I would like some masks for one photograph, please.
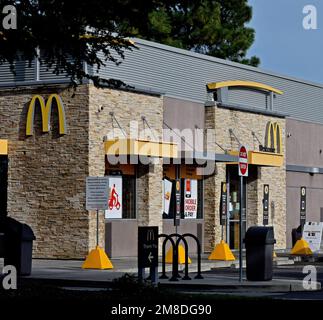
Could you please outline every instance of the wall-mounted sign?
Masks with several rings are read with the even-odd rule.
[[[106,211],[105,212],[105,218],[109,219],[110,218],[119,219],[117,218],[122,218],[122,177],[120,176],[109,176],[109,188],[108,193],[109,191],[108,207]]]
[[[245,146],[241,146],[239,150],[239,159],[238,170],[239,176],[246,177],[248,177],[248,152]]]
[[[266,126],[265,137],[265,141],[264,146],[262,145],[259,146],[259,150],[265,152],[275,153],[280,154],[282,153],[282,131],[280,126],[278,122],[272,123],[274,122],[269,121]]]
[[[42,122],[42,132],[46,133],[50,131],[50,122],[51,112],[54,101],[58,109],[59,133],[62,135],[66,134],[66,118],[64,106],[63,102],[61,98],[58,94],[51,94],[48,99],[46,103],[45,100],[42,96],[38,95],[33,96],[28,109],[27,116],[26,131],[26,135],[29,136],[33,135],[34,131],[34,127],[35,109],[38,101],[41,110]]]
[[[163,213],[166,213],[164,214],[169,215],[169,211],[171,199],[172,191],[172,182],[169,180],[165,178],[164,180],[163,178],[163,185],[162,183],[163,193],[162,191],[163,200],[162,205],[163,203]]]
[[[226,182],[221,182],[221,191],[220,208],[220,223],[223,227],[224,226],[226,225],[227,213],[227,186]]]
[[[306,222],[306,187],[304,186],[303,185],[300,189],[300,222],[301,226],[304,226]]]
[[[176,188],[176,202],[175,207],[174,222],[174,226],[178,226],[180,225],[181,213],[181,192],[180,179],[177,179],[175,184]]]
[[[108,208],[108,193],[109,181],[108,177],[87,177],[86,180],[86,210],[104,210]]]
[[[184,205],[184,218],[187,219],[196,219],[197,217],[197,207],[198,201],[197,197],[198,185],[197,180],[189,179],[185,179]]]
[[[267,184],[264,185],[263,194],[263,225],[265,226],[269,224],[269,185]]]
[[[312,252],[315,252],[320,250],[322,238],[323,223],[322,222],[318,223],[314,222],[306,222],[304,226],[303,233],[303,237],[308,243]]]

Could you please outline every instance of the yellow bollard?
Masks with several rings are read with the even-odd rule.
[[[294,247],[292,248],[291,253],[293,255],[312,255],[313,253],[308,244],[307,241],[302,238],[301,239],[297,241]]]
[[[233,254],[228,245],[224,240],[220,240],[222,241],[218,244],[217,244],[215,248],[212,252],[208,258],[208,260],[217,260],[228,261],[232,261],[236,260],[236,259]]]
[[[102,269],[100,270],[109,269],[113,269],[113,266],[110,260],[104,250],[98,246],[90,252],[82,266],[83,269]]]
[[[185,250],[183,246],[181,245],[179,245],[178,248],[178,263],[180,264],[184,264],[185,262]],[[166,255],[165,260],[166,263],[169,264],[173,263],[173,247],[171,246]],[[191,260],[188,256],[188,263],[191,264]]]

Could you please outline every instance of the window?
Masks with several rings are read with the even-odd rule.
[[[191,219],[198,219],[203,219],[203,205],[204,207],[203,198],[203,180],[186,179],[182,178],[181,181],[181,219],[190,219],[188,216],[191,216]],[[165,197],[168,192],[169,188],[167,185],[171,182],[171,188],[169,208],[168,214],[167,215],[164,209],[163,216],[164,219],[173,219],[175,214],[176,206],[176,181],[165,178],[164,181],[164,188],[163,197]]]
[[[106,219],[136,219],[136,176],[132,175],[122,174],[122,171],[110,171],[106,171],[107,175],[112,178],[109,181],[109,189],[110,194],[109,205],[109,209],[105,213]]]
[[[123,181],[122,188],[123,192],[122,195],[123,204],[122,217],[124,219],[136,219],[136,177],[134,176],[126,176],[126,175],[122,177],[122,183]]]

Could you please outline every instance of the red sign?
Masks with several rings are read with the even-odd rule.
[[[239,166],[238,164],[239,172],[239,176],[243,176],[247,177],[248,175],[248,154],[247,149],[243,146],[241,146],[239,152]]]

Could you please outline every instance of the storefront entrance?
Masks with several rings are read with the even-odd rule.
[[[238,169],[236,165],[227,165],[227,179],[229,186],[228,185],[229,199],[229,219],[227,222],[227,241],[231,249],[239,249],[239,230],[240,208],[240,187],[239,189],[240,182],[240,178],[238,175]],[[244,214],[242,218],[243,219],[243,223],[242,227],[243,231],[243,239],[246,231],[247,218]],[[243,206],[246,210],[246,198],[246,193],[244,193]],[[246,190],[246,177],[244,180],[244,190]]]
[[[8,157],[6,156],[0,156],[0,219],[6,216],[7,214],[7,197],[8,177]]]

